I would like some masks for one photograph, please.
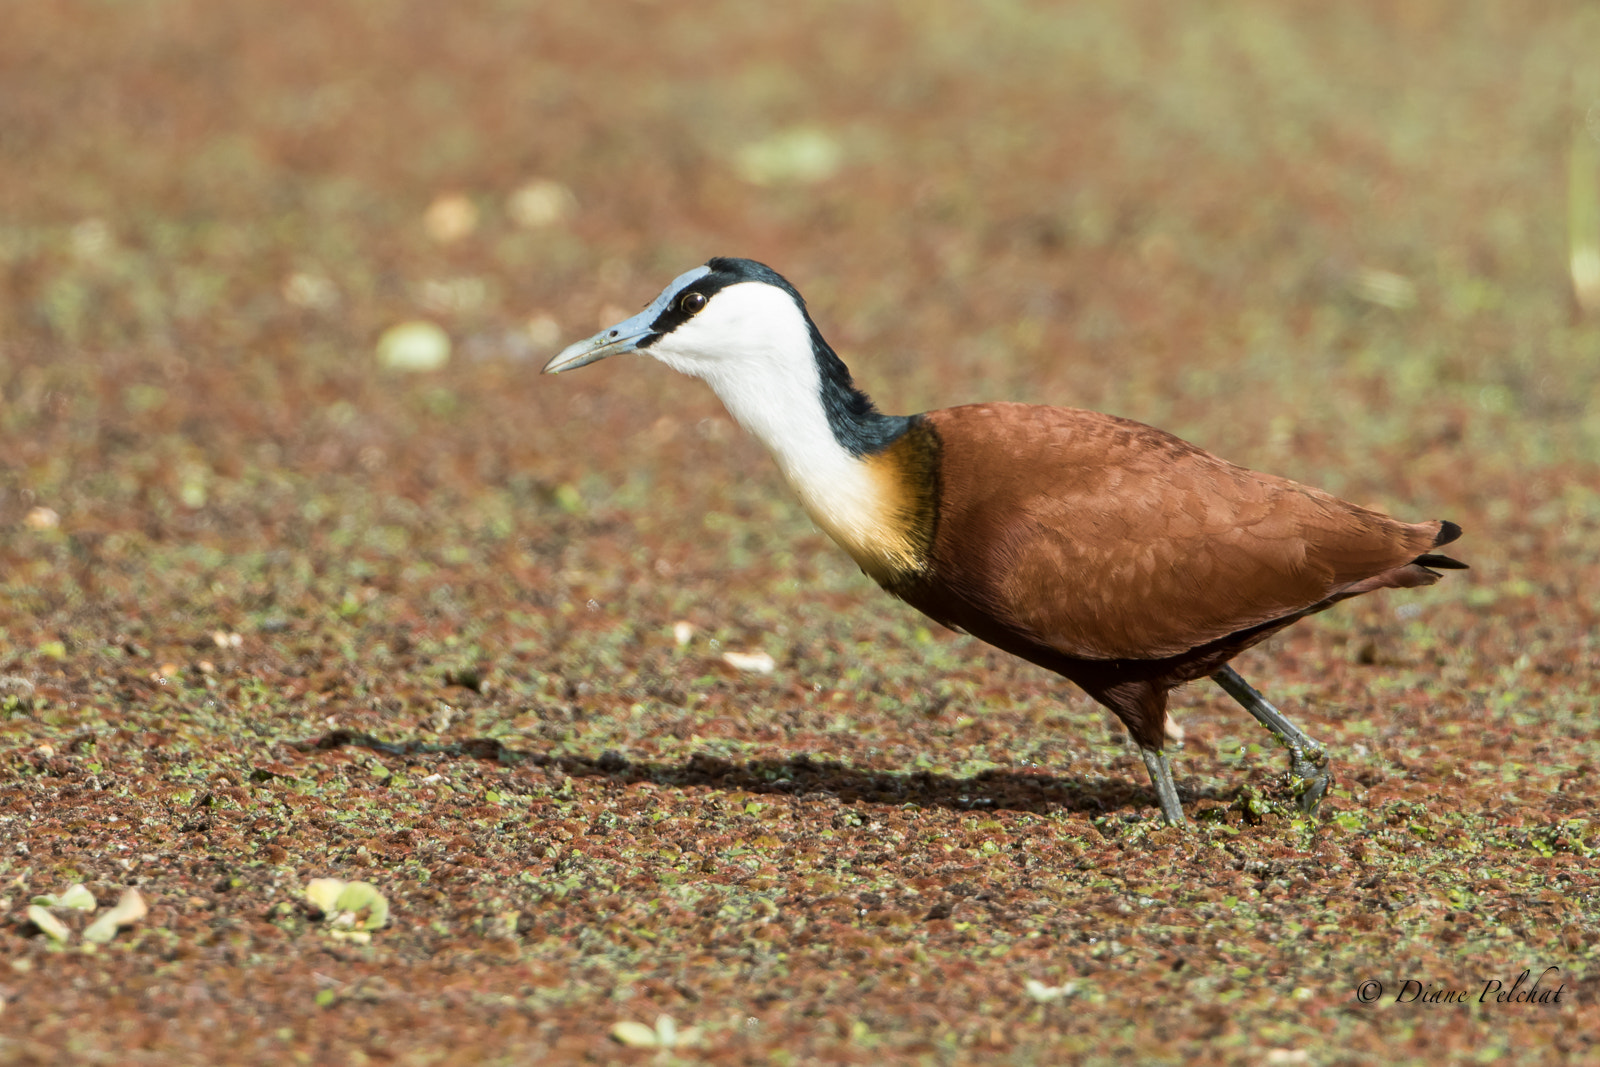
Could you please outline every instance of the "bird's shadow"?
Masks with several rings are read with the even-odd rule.
[[[702,787],[730,792],[800,796],[810,794],[836,797],[842,802],[946,808],[959,811],[1002,810],[1041,814],[1064,811],[1092,816],[1113,814],[1159,818],[1154,791],[1140,780],[1099,777],[1060,777],[1043,773],[992,769],[964,778],[920,770],[905,772],[860,770],[831,759],[802,754],[781,760],[765,759],[738,761],[697,753],[678,763],[631,760],[611,751],[596,757],[548,754],[512,749],[493,738],[475,738],[457,742],[387,741],[362,733],[337,729],[321,737],[289,745],[302,753],[351,746],[402,758],[425,756],[487,760],[505,765],[549,768],[572,778],[604,777],[625,785],[645,782],[677,788]],[[1214,790],[1185,789],[1186,798],[1222,799]]]

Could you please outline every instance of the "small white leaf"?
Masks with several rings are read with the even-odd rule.
[[[477,227],[479,219],[478,209],[471,199],[461,193],[448,193],[437,196],[425,212],[423,222],[429,236],[440,243],[451,243],[470,235]]]
[[[27,918],[49,938],[58,943],[64,943],[70,939],[71,933],[69,928],[42,906],[35,904],[29,906],[26,912]]]
[[[91,912],[97,908],[98,904],[92,893],[83,884],[79,883],[71,886],[60,894],[42,894],[31,899],[34,904],[49,907],[61,907]]]
[[[772,673],[776,665],[773,657],[763,651],[751,652],[728,651],[723,653],[722,659],[737,670],[754,673]]]
[[[129,888],[123,894],[117,905],[97,918],[83,933],[84,940],[105,944],[114,938],[119,928],[133,924],[148,915],[148,908],[139,892],[133,888]]]
[[[25,526],[33,530],[48,530],[58,528],[60,521],[60,515],[51,508],[44,506],[36,506],[27,513],[24,519]]]
[[[451,340],[440,326],[425,320],[413,320],[390,327],[378,340],[377,356],[381,365],[387,369],[408,372],[425,372],[439,370],[449,361],[451,353]]]
[[[546,227],[562,220],[572,214],[576,207],[576,198],[570,189],[561,183],[550,180],[533,180],[523,185],[512,194],[507,204],[508,213],[518,225],[531,229]]]
[[[657,1032],[644,1024],[629,1020],[619,1022],[612,1028],[611,1037],[620,1043],[632,1048],[654,1048],[658,1046]]]
[[[1075,984],[1070,982],[1064,984],[1060,986],[1048,986],[1038,980],[1029,978],[1024,983],[1025,990],[1029,997],[1040,1003],[1050,1003],[1064,998],[1071,995],[1075,989]]]

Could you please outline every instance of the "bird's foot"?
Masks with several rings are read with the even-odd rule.
[[[1301,811],[1307,814],[1314,814],[1322,800],[1333,784],[1329,755],[1318,746],[1308,751],[1290,745],[1289,786]]]
[[[1261,722],[1290,753],[1289,786],[1301,810],[1308,814],[1314,813],[1321,800],[1331,787],[1330,759],[1325,748],[1296,727],[1230,667],[1224,666],[1212,676],[1217,683]]]

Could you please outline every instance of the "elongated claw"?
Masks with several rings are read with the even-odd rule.
[[[1314,814],[1323,798],[1332,786],[1333,779],[1324,762],[1320,767],[1291,756],[1291,787],[1297,795],[1298,806],[1307,814]]]
[[[1314,813],[1323,798],[1332,786],[1333,779],[1330,769],[1330,758],[1324,748],[1291,723],[1269,702],[1230,667],[1225,666],[1211,676],[1223,689],[1264,725],[1289,752],[1291,785],[1301,809],[1308,814]]]

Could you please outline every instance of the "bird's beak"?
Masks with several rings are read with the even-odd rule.
[[[658,312],[652,307],[637,315],[582,341],[573,344],[564,349],[545,365],[542,373],[553,374],[582,367],[614,355],[634,351],[653,334],[651,327]]]

